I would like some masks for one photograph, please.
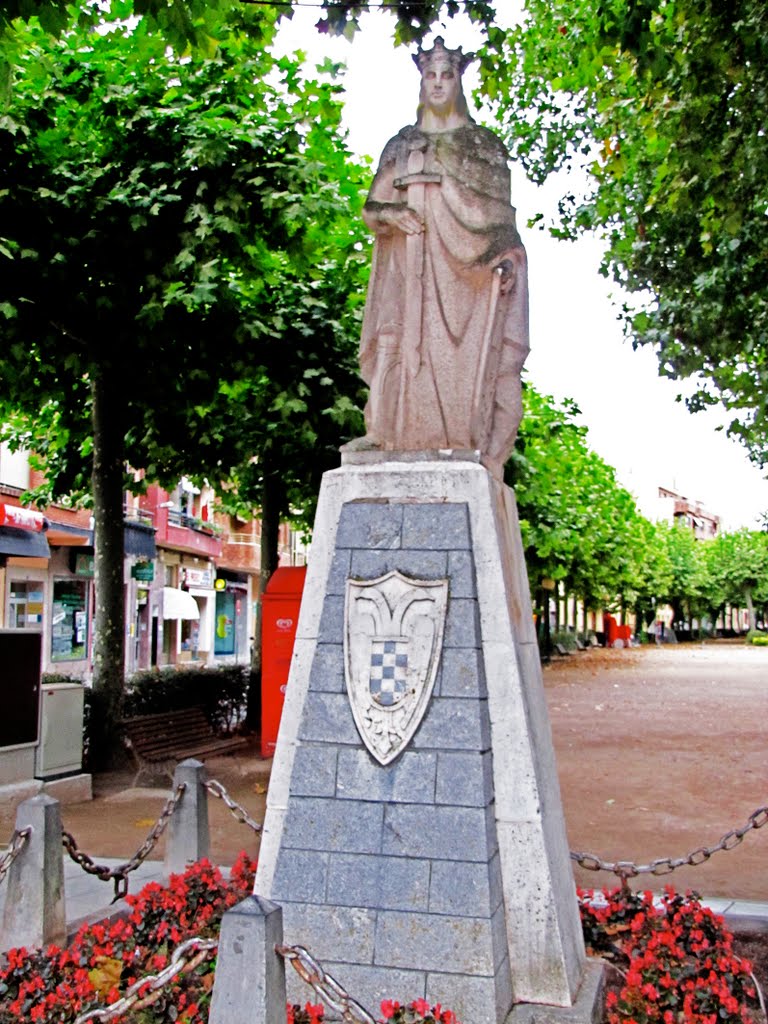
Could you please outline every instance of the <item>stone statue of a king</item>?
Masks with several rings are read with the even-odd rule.
[[[360,356],[362,373],[371,390],[366,413],[367,438],[352,445],[394,451],[420,451],[432,449],[477,450],[488,468],[498,474],[511,451],[521,416],[520,373],[528,351],[527,264],[510,200],[508,153],[497,137],[470,117],[460,78],[474,56],[448,49],[439,36],[430,50],[420,50],[414,58],[422,78],[416,124],[403,128],[385,147],[364,211],[364,219],[375,235],[374,257],[363,326]]]

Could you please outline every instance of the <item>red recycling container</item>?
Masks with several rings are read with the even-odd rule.
[[[261,751],[263,757],[271,757],[274,753],[292,657],[302,595],[306,573],[306,566],[278,568],[269,579],[262,600],[262,712]]]

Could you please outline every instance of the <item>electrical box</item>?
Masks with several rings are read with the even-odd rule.
[[[82,768],[84,686],[73,682],[42,685],[40,696],[40,736],[36,759],[36,778],[47,778],[80,772]]]

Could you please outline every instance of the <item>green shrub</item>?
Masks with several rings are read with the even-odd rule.
[[[757,646],[768,646],[768,633],[757,630],[753,630],[748,633],[746,637],[746,641],[751,644]]]
[[[148,670],[136,674],[127,681],[123,710],[124,717],[164,712],[197,706],[201,707],[213,729],[219,733],[231,733],[245,717],[250,676],[250,666],[227,665],[214,668],[169,668]]]

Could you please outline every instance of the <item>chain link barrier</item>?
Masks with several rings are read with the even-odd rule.
[[[79,850],[74,837],[63,829],[62,836],[63,846],[73,861],[78,864],[86,873],[97,876],[103,881],[114,880],[114,891],[113,904],[128,894],[128,875],[142,864],[153,850],[166,828],[186,789],[186,783],[180,783],[166,803],[159,817],[142,844],[130,860],[115,867],[96,864],[89,855]]]
[[[32,834],[33,830],[32,826],[28,826],[20,830],[15,830],[8,845],[8,849],[0,858],[0,884],[3,881],[12,863],[19,855],[23,849],[29,836]]]
[[[103,1024],[120,1017],[130,1010],[137,1010],[150,1006],[161,997],[163,988],[181,973],[189,973],[214,954],[218,946],[218,939],[203,939],[199,937],[192,937],[176,947],[167,966],[157,974],[144,976],[128,988],[124,997],[108,1006],[89,1011],[77,1017],[73,1024],[85,1024],[97,1021]]]
[[[204,784],[207,790],[214,796],[222,800],[232,812],[234,816],[240,823],[245,824],[256,833],[261,833],[263,827],[253,819],[242,806],[232,799],[222,784],[216,780],[207,780]]]
[[[339,1013],[346,1024],[376,1024],[375,1018],[345,991],[338,981],[325,971],[321,964],[302,946],[289,946],[279,945],[275,947],[276,952],[292,965],[304,982],[311,986],[324,1005]]]
[[[593,853],[571,851],[570,857],[584,869],[590,871],[606,871],[618,876],[624,889],[629,887],[628,880],[642,874],[661,876],[669,874],[681,867],[688,866],[697,866],[706,862],[716,853],[733,849],[738,846],[749,832],[759,829],[768,824],[768,805],[759,808],[753,812],[743,826],[726,832],[717,843],[710,847],[702,846],[695,849],[686,856],[677,858],[665,857],[656,859],[648,864],[639,864],[629,861],[606,862]]]

